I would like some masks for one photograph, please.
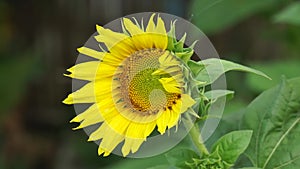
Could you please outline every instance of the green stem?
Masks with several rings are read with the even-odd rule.
[[[193,127],[191,129],[189,134],[194,144],[198,150],[202,153],[206,155],[209,155],[209,151],[208,150],[203,142],[200,132],[196,124],[193,124]]]

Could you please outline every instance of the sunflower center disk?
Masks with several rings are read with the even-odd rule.
[[[115,97],[115,100],[122,100],[115,103],[120,105],[116,107],[122,107],[122,109],[130,109],[130,112],[137,113],[143,116],[157,114],[161,110],[172,109],[172,107],[181,96],[181,94],[177,93],[173,93],[167,92],[162,84],[159,80],[162,78],[168,78],[173,76],[169,73],[157,74],[153,73],[158,70],[160,66],[159,57],[163,55],[164,51],[160,49],[148,49],[135,52],[131,56],[124,60],[122,64],[118,69],[122,69],[115,79],[118,79],[120,94],[117,94],[118,97]]]
[[[158,76],[153,76],[152,73],[156,70],[153,68],[149,68],[144,70],[143,70],[134,76],[129,84],[129,97],[131,102],[134,107],[135,108],[140,111],[146,111],[154,108],[163,108],[159,106],[161,105],[165,105],[166,101],[165,91],[164,91],[163,87],[159,81],[160,77]]]

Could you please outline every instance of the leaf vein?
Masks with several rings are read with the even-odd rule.
[[[275,146],[265,162],[263,166],[263,168],[265,168],[269,162],[274,153],[277,149],[283,140],[296,125],[300,120],[300,118],[297,118],[295,121],[288,129],[281,137]]]
[[[299,159],[300,159],[300,156],[295,157],[297,158],[291,159],[291,160],[286,162],[279,166],[274,168],[275,169],[280,169],[282,167],[286,166],[295,161]]]

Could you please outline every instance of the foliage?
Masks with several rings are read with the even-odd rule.
[[[299,113],[299,78],[291,80],[284,80],[277,86],[283,75],[287,78],[300,77],[299,71],[300,19],[300,2],[293,0],[284,1],[280,0],[196,0],[192,1],[190,10],[186,9],[181,5],[189,4],[182,1],[168,1],[152,5],[146,5],[141,1],[134,0],[129,2],[111,4],[117,8],[106,15],[100,9],[109,4],[105,2],[93,2],[89,5],[83,1],[77,1],[72,3],[57,1],[45,4],[36,2],[27,4],[20,1],[0,1],[0,30],[1,78],[1,111],[0,122],[9,121],[11,128],[6,128],[7,124],[1,124],[3,133],[1,144],[14,158],[9,159],[3,151],[0,156],[0,168],[6,168],[7,163],[16,168],[53,168],[46,164],[62,162],[62,168],[108,168],[173,169],[175,165],[179,168],[190,165],[198,166],[213,165],[217,166],[228,165],[219,161],[227,155],[219,156],[212,148],[223,138],[233,131],[240,132],[239,124],[242,120],[241,129],[253,132],[249,147],[234,163],[233,169],[257,169],[261,168],[270,169],[286,164],[280,168],[294,169],[299,167],[299,123],[295,124]],[[140,11],[150,11],[149,6],[159,7],[154,10],[169,13],[178,13],[177,9],[188,12],[192,22],[207,34],[220,54],[222,58],[229,56],[230,60],[237,61],[267,74],[273,80],[267,80],[263,77],[250,74],[227,74],[228,90],[221,90],[207,91],[203,93],[205,98],[213,102],[226,97],[232,98],[234,90],[237,97],[227,103],[225,112],[217,129],[205,144],[211,151],[210,155],[204,155],[196,151],[187,138],[165,155],[141,159],[126,159],[112,155],[107,158],[100,158],[94,155],[94,144],[77,143],[74,138],[70,137],[69,125],[57,126],[53,129],[47,125],[65,120],[66,113],[62,113],[60,104],[52,103],[62,99],[60,91],[66,89],[69,84],[54,75],[63,73],[61,66],[65,66],[67,59],[74,58],[76,45],[90,34],[95,23],[102,23],[122,15],[122,11],[128,13],[135,13],[134,8]],[[7,149],[6,141],[14,146],[29,147],[33,151],[38,151],[36,147],[20,143],[26,143],[27,138],[32,136],[52,141],[55,145],[47,156],[41,154],[33,155],[22,149]],[[207,86],[225,72],[218,70],[212,79],[208,74],[203,62],[195,62],[191,61],[187,63],[199,80],[207,82]],[[16,122],[11,110],[22,104],[20,116]],[[184,44],[179,42],[175,44],[179,53],[190,54],[189,50],[183,49]],[[19,124],[23,124],[25,137],[15,132]],[[211,69],[220,69],[216,66],[229,61],[215,60]],[[37,61],[35,52],[36,48],[43,52],[42,59]],[[257,94],[264,92],[259,96],[245,109],[244,108]],[[46,118],[30,113],[34,109]],[[71,23],[78,23],[73,29],[68,29]],[[40,77],[35,74],[43,70],[45,73]],[[55,130],[58,134],[50,135],[49,130]],[[52,69],[48,70],[38,68],[42,65]],[[257,126],[261,122],[262,128],[259,133]],[[23,159],[24,151],[29,160]],[[37,84],[41,88],[46,90],[36,90]],[[268,44],[271,48],[265,48],[264,43]],[[71,144],[64,143],[69,138]],[[56,155],[61,153],[64,158]],[[4,118],[10,117],[10,121]],[[34,102],[41,99],[39,103]]]
[[[170,164],[178,167],[183,168],[187,166],[186,164],[188,163],[192,163],[194,158],[195,160],[198,156],[193,150],[181,148],[180,149],[176,149],[166,154],[166,157]]]
[[[248,147],[246,154],[250,159],[254,167],[243,167],[248,169],[263,168],[261,169],[288,168],[297,168],[300,164],[300,149],[299,145],[300,137],[300,128],[299,124],[300,120],[300,87],[300,78],[296,78],[291,80],[287,80],[283,79],[279,85],[271,89],[264,92],[253,101],[244,111],[242,129],[250,129],[248,130],[244,130],[234,131],[222,137],[214,143],[211,149],[211,153],[207,155],[205,154],[194,157],[196,156],[195,152],[188,150],[179,150],[169,153],[166,155],[172,165],[182,168],[228,168],[234,165],[237,159],[244,151]],[[252,130],[253,132],[253,136],[251,140]],[[234,166],[237,167],[242,167],[244,166]]]
[[[274,16],[274,21],[276,22],[292,24],[297,25],[299,26],[300,24],[300,2],[294,2],[288,6],[279,13]]]
[[[263,168],[298,168],[300,164],[300,148],[299,144],[300,138],[300,128],[299,124],[300,118],[300,77],[292,80],[286,81],[284,78],[281,84],[269,90],[264,92],[257,98],[246,108],[245,113],[243,127],[244,128],[253,130],[253,137],[249,147],[246,153],[255,166]]]
[[[276,85],[281,81],[283,75],[287,78],[294,78],[300,76],[300,68],[299,66],[300,60],[296,59],[291,59],[291,60],[271,61],[273,62],[263,63],[252,63],[251,65],[252,67],[262,71],[269,75],[269,76],[273,79],[269,81],[264,80],[260,77],[254,76],[250,74],[249,73],[246,77],[246,83],[250,88],[253,91],[258,93],[263,92],[263,91],[275,86]]]
[[[212,58],[208,59],[201,61],[197,64],[202,66],[198,69],[197,70],[194,63],[192,71],[196,74],[195,79],[199,81],[206,82],[204,85],[208,85],[214,82],[215,81],[222,75],[226,72],[234,70],[237,71],[242,71],[255,74],[270,79],[268,76],[263,73],[259,71],[242,65],[232,62],[225,60],[214,58]],[[204,70],[202,65],[204,65],[205,69]]]
[[[298,59],[284,61],[280,60],[273,63],[269,63],[253,64],[254,69],[229,61],[221,59],[212,58],[196,62],[191,60],[186,63],[192,71],[192,75],[195,80],[199,81],[198,86],[202,94],[200,102],[200,112],[206,112],[213,103],[219,99],[226,97],[232,98],[235,91],[222,89],[214,90],[210,90],[209,86],[215,82],[225,73],[231,71],[243,71],[253,74],[246,76],[246,86],[239,86],[243,89],[250,86],[251,91],[256,93],[263,92],[248,107],[237,112],[230,112],[224,115],[216,132],[206,144],[210,151],[208,154],[200,150],[195,150],[194,146],[178,146],[160,158],[162,159],[166,158],[169,164],[163,163],[151,168],[153,169],[166,168],[196,168],[215,169],[220,168],[224,169],[232,167],[234,168],[249,169],[298,168],[299,164],[300,150],[296,143],[300,141],[298,126],[300,97],[299,79],[289,80],[283,80],[280,85],[264,92],[263,91],[277,84],[284,73],[288,78],[299,76],[299,71]],[[222,0],[218,1],[198,0],[193,2],[191,11],[192,17],[192,21],[202,30],[208,34],[214,34],[220,32],[245,20],[259,13],[268,13],[271,23],[287,23],[293,25],[299,25],[298,19],[299,2],[288,4],[281,0],[274,0],[262,1],[256,0],[252,1]],[[282,11],[278,12],[279,6],[285,6]],[[182,48],[183,44],[179,41],[177,45]],[[298,44],[296,39],[290,46]],[[198,123],[210,117],[204,117]],[[234,107],[235,102],[231,104],[230,107]],[[239,129],[239,122],[243,122]],[[198,144],[204,144],[200,140]],[[191,52],[181,50],[181,52]],[[300,54],[297,50],[296,55]],[[265,80],[265,78],[270,79],[274,80]],[[279,36],[275,38],[284,38]],[[298,30],[297,26],[294,30]],[[259,77],[252,75],[259,75]]]
[[[238,158],[246,149],[251,139],[252,131],[244,130],[246,131],[235,131],[225,135],[215,142],[211,148],[211,153],[204,149],[202,143],[198,140],[199,134],[195,134],[195,130],[193,127],[190,132],[192,139],[199,149],[201,155],[196,156],[196,153],[188,149],[172,151],[165,155],[170,163],[170,164],[181,168],[191,168],[226,169],[232,167],[235,163]],[[216,59],[209,59],[197,62],[192,61],[188,62],[193,73],[193,78],[204,83],[199,83],[199,87],[205,86],[209,85],[219,78],[220,76],[226,72],[233,70],[243,71],[253,73],[264,77],[269,78],[268,76],[261,72],[236,63],[224,60]],[[231,95],[232,97],[233,92],[228,90],[210,90],[204,93],[204,99],[200,101],[200,116],[207,115],[201,111],[205,111],[208,109],[201,109],[202,106],[206,107],[206,105],[210,106],[210,104],[216,100],[225,96]],[[206,104],[205,101],[209,101]],[[197,129],[196,132],[200,132]]]
[[[243,20],[259,12],[264,11],[268,9],[271,9],[281,4],[282,0],[263,0],[265,1],[257,0],[219,0],[215,1],[205,0],[195,0],[193,4],[191,9],[193,22],[202,30],[206,33],[209,34],[215,33],[219,31],[234,25]]]
[[[195,168],[220,169],[225,169],[229,168],[234,165],[234,164],[237,159],[246,149],[250,141],[252,133],[252,131],[243,130],[245,131],[240,130],[242,131],[235,131],[227,134],[218,140],[212,147],[212,153],[208,155],[206,155],[201,158],[193,158],[193,162],[191,163],[188,162],[185,164],[191,168]]]

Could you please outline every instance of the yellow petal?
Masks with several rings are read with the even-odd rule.
[[[138,50],[149,49],[154,48],[154,40],[152,38],[154,37],[149,34],[138,34],[140,35],[136,35],[131,38],[136,49]]]
[[[98,123],[104,121],[104,120],[101,115],[97,105],[95,104],[89,107],[89,108],[72,119],[70,122],[81,122],[81,124],[77,127],[73,129],[78,129]]]
[[[177,74],[181,74],[182,70],[183,69],[179,66],[177,66],[181,64],[180,63],[179,61],[175,59],[173,55],[171,55],[169,51],[165,51],[159,58],[159,62],[160,64],[159,69],[152,73],[152,75],[168,74],[172,75]],[[175,80],[179,80],[181,79],[177,79]]]
[[[168,125],[168,128],[170,128],[176,125],[176,123],[177,125],[180,117],[180,109],[181,105],[180,104],[176,104],[172,106],[172,110],[170,110],[170,117]]]
[[[144,137],[146,138],[147,137],[152,133],[156,126],[156,121],[152,121],[152,122],[147,123],[147,126],[144,132]]]
[[[157,22],[156,27],[153,20],[155,15],[154,13],[150,18],[146,29],[146,33],[150,35],[152,37],[149,40],[153,42],[155,48],[166,49],[166,48],[168,44],[168,37],[166,32],[165,25],[161,17],[158,16],[157,18]]]
[[[173,66],[171,67],[161,67],[152,73],[152,75],[159,75],[163,74],[176,75],[176,77],[182,77],[181,72],[183,71],[179,68],[181,67]],[[173,78],[177,80],[177,82],[181,81],[184,79],[182,78],[174,78],[174,76],[172,76]]]
[[[95,92],[97,96],[107,96],[113,92],[113,90],[112,92],[113,86],[112,79],[107,78],[106,77],[104,81],[104,79],[100,80],[97,80],[95,83]]]
[[[155,27],[154,20],[153,21],[155,14],[156,13],[152,14],[149,20],[146,30],[146,32],[154,32],[155,31]]]
[[[111,121],[113,120],[111,119],[115,119],[113,118],[119,114],[119,113],[116,109],[115,107],[110,107],[112,108],[101,109],[101,114],[102,116],[105,120],[106,121],[109,123]]]
[[[157,25],[156,29],[155,46],[156,48],[165,49],[167,48],[168,42],[168,38],[165,27],[164,23],[161,17],[158,17]]]
[[[112,77],[115,73],[117,69],[117,66],[116,66],[106,63],[103,61],[102,63],[101,61],[101,65],[100,63],[97,71],[97,75],[96,76],[100,78],[108,77]]]
[[[106,29],[102,27],[103,26],[96,25],[97,33],[98,31],[99,35],[95,36],[95,38],[98,42],[102,42],[106,45],[108,49],[112,48],[115,44],[127,38],[128,36],[122,33],[115,32],[110,30],[111,29]]]
[[[113,132],[114,131],[109,132],[109,131],[105,133],[105,135],[101,141],[100,146],[99,144],[99,148],[103,149],[106,153],[107,152],[111,153],[116,146],[124,140],[124,136],[118,134]],[[103,155],[106,156],[106,154]]]
[[[94,85],[93,83],[89,83],[87,84],[78,90],[68,95],[68,97],[62,102],[65,104],[69,104],[86,103],[93,103],[95,102]]]
[[[163,78],[159,79],[160,82],[163,86],[166,91],[170,93],[181,93],[180,85],[179,84],[174,78],[170,77],[171,78]]]
[[[196,103],[195,100],[193,100],[190,96],[186,94],[182,94],[181,98],[182,102],[181,108],[180,112],[183,113],[190,107],[194,105]]]
[[[110,152],[107,151],[103,149],[99,146],[98,149],[98,155],[104,154],[102,155],[105,157],[107,156],[110,155]]]
[[[131,36],[142,34],[145,32],[142,30],[129,19],[127,18],[123,18],[123,22],[126,29],[127,29]]]
[[[98,67],[101,62],[97,61],[89,61],[91,62],[86,62],[78,64],[66,70],[70,72],[70,74],[64,74],[65,76],[78,79],[86,80],[90,81],[94,81],[96,76],[95,77],[96,73]]]
[[[154,42],[153,37],[152,35],[148,33],[148,34],[146,33],[142,30],[129,19],[128,18],[124,18],[123,21],[124,25],[128,31],[131,35],[132,36],[131,38],[132,42],[137,50],[149,49],[154,47]]]
[[[125,140],[124,144],[122,148],[122,153],[124,157],[128,155],[130,151],[133,153],[134,153],[138,150],[141,145],[145,140],[145,139],[129,138],[126,137]]]
[[[162,67],[175,66],[177,66],[181,63],[175,59],[174,56],[171,55],[169,51],[166,51],[164,54],[159,57],[159,62]]]
[[[126,130],[130,123],[130,121],[123,116],[124,115],[119,114],[115,116],[114,116],[108,124],[110,128],[111,127],[116,133],[118,133],[122,135],[124,135]]]
[[[101,52],[85,47],[81,47],[77,49],[79,53],[95,58],[101,60],[105,54],[105,52]]]
[[[166,129],[169,122],[170,116],[170,111],[169,109],[165,109],[167,110],[163,111],[157,120],[158,131],[162,134],[164,134]]]
[[[144,139],[151,134],[151,133],[154,129],[156,125],[156,123],[154,120],[153,122],[145,123],[141,123],[131,122],[127,129],[126,133],[126,137],[135,138],[139,138]]]
[[[106,133],[109,127],[106,122],[105,122],[101,124],[100,127],[91,133],[88,139],[88,141],[94,141],[99,140],[104,137],[105,131]]]
[[[165,50],[167,48],[168,42],[167,36],[165,35],[157,34],[157,33],[155,34],[151,34],[151,38],[153,43],[154,43],[154,47],[160,49]]]
[[[159,69],[161,68],[158,69],[151,74],[154,75],[158,75],[167,74],[167,72],[163,69]]]
[[[103,42],[106,46],[116,59],[122,60],[127,57],[132,53],[135,51],[134,47],[129,36],[122,33],[114,32],[109,29],[106,29],[102,27],[97,25],[97,30],[99,34],[100,35],[95,36],[95,39],[99,42]]]
[[[103,152],[105,157],[106,156],[110,154],[116,146],[124,140],[124,136],[117,133],[104,122],[98,129],[91,134],[88,141],[93,141],[97,140],[102,139],[100,145],[99,143],[98,153],[100,156]]]
[[[161,17],[158,16],[157,20],[156,33],[163,35],[167,35],[167,34],[164,22]]]

